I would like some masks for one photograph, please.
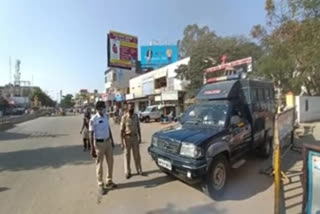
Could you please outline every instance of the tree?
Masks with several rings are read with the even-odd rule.
[[[44,92],[39,88],[35,88],[31,94],[30,96],[30,100],[35,101],[35,97],[39,98],[38,99],[38,101],[40,101],[42,106],[54,107],[56,103]]]
[[[259,63],[259,73],[275,81],[285,92],[290,90],[299,93],[302,85],[307,89],[307,93],[311,95],[320,95],[320,85],[316,83],[320,82],[320,65],[319,61],[320,55],[320,0],[295,0],[279,1],[267,0],[265,9],[267,13],[268,21],[266,26],[254,26],[251,33],[253,37],[259,40],[264,50],[264,54]]]
[[[72,94],[68,94],[64,96],[63,96],[62,100],[61,98],[60,106],[64,108],[70,108],[74,106],[73,96]]]
[[[259,59],[262,54],[261,48],[255,43],[244,37],[224,37],[218,36],[206,26],[201,28],[197,25],[189,25],[185,28],[183,39],[178,44],[183,57],[191,56],[189,64],[180,66],[176,71],[179,78],[186,79],[191,81],[187,88],[187,97],[194,97],[203,84],[203,73],[205,69],[211,67],[220,63],[222,55],[227,54],[227,60],[230,61],[251,56],[255,59]]]

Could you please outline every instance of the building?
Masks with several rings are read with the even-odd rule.
[[[93,92],[89,92],[89,90],[85,89],[81,89],[77,94],[76,92],[75,99],[75,107],[81,109],[82,109],[88,106],[90,107],[94,107],[95,103],[100,100],[102,100],[102,94],[97,91],[99,90],[94,90]]]
[[[29,98],[33,91],[41,88],[34,86],[27,86],[29,85],[24,86],[20,86],[11,84],[8,84],[0,88],[0,95],[8,100],[9,100],[10,104],[17,105],[17,106],[26,107],[30,105],[30,98]]]
[[[189,57],[171,64],[130,79],[129,84],[130,87],[129,92],[126,96],[126,99],[135,103],[135,111],[143,111],[148,105],[161,104],[175,104],[177,115],[184,110],[183,107],[184,100],[185,88],[190,82],[186,80],[181,80],[176,77],[176,69],[181,65],[186,65],[190,62],[190,57]]]
[[[131,70],[114,68],[109,68],[109,69],[105,71],[105,89],[104,100],[107,102],[108,106],[112,106],[117,105],[117,108],[118,107],[122,106],[125,101],[126,96],[129,92],[129,81],[130,79],[135,77],[138,75],[135,71]]]

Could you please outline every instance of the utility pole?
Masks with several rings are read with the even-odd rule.
[[[11,55],[9,58],[9,84],[11,84],[11,74],[12,76],[11,71]]]

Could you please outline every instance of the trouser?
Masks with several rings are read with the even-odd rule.
[[[124,158],[124,162],[125,174],[127,174],[131,173],[130,160],[131,162],[131,149],[133,154],[136,170],[138,172],[142,172],[141,161],[139,146],[139,144],[137,136],[125,136],[125,141]]]
[[[83,133],[83,143],[84,149],[88,149],[86,148],[90,149],[89,134],[89,132],[87,128],[84,128]]]
[[[113,168],[113,151],[112,144],[110,139],[109,139],[102,142],[96,142],[96,143],[95,147],[97,156],[96,161],[96,171],[97,181],[99,186],[103,186],[104,185],[103,178],[103,161],[105,157],[106,159],[107,165],[108,167],[106,183],[108,184],[112,182]]]
[[[90,149],[91,147],[89,140],[90,139],[83,138],[83,143],[84,149]]]

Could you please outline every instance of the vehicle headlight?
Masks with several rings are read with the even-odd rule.
[[[156,137],[152,137],[152,144],[155,148],[156,147],[158,146],[158,138]]]
[[[198,147],[193,144],[189,143],[182,143],[181,149],[180,150],[180,154],[186,156],[190,157],[195,158],[201,157],[203,154],[202,149]]]

